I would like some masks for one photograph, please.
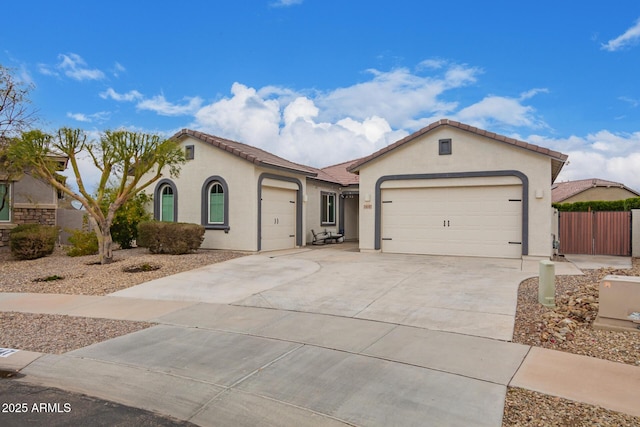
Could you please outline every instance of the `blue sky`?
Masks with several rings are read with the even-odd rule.
[[[257,146],[291,160],[320,167],[364,156],[440,118],[449,118],[560,151],[570,156],[559,180],[598,178],[616,180],[640,191],[640,2],[633,0],[610,2],[539,1],[535,2],[490,1],[426,2],[406,1],[266,0],[154,2],[112,0],[108,2],[68,1],[59,2],[22,0],[3,4],[3,24],[0,28],[0,64],[14,69],[18,77],[35,85],[31,98],[47,131],[63,126],[80,127],[91,132],[120,128],[171,135],[185,126]]]

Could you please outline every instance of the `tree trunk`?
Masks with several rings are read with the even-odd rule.
[[[107,224],[99,222],[89,214],[89,220],[95,233],[97,237],[98,243],[99,258],[101,264],[108,264],[113,262],[112,239],[110,228]]]
[[[99,248],[100,260],[101,264],[108,264],[113,262],[112,237],[110,233],[110,229],[106,228],[101,231],[101,238],[99,238]]]

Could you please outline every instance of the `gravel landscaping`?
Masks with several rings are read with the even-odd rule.
[[[547,308],[538,303],[538,278],[527,279],[520,284],[513,341],[519,343],[624,363],[640,367],[640,332],[618,332],[593,329],[592,324],[598,312],[598,286],[600,279],[609,274],[633,276],[640,276],[640,259],[635,258],[631,269],[618,269],[604,268],[596,270],[583,270],[584,276],[556,276],[556,309]],[[593,406],[517,388],[508,388],[502,426],[640,426],[640,418]]]
[[[106,265],[95,264],[99,261],[98,256],[69,257],[60,247],[50,256],[34,260],[17,261],[13,259],[8,249],[0,247],[0,292],[41,293],[50,293],[84,295],[105,295],[143,283],[147,281],[200,267],[206,265],[224,261],[245,255],[238,252],[215,250],[199,250],[191,254],[179,255],[151,254],[144,248],[138,248],[114,251],[114,262]],[[128,272],[124,270],[141,270],[136,272]]]
[[[102,296],[158,278],[246,255],[238,252],[206,250],[200,250],[190,254],[180,255],[151,254],[143,248],[115,251],[113,263],[105,265],[97,264],[98,256],[69,257],[60,247],[50,256],[34,260],[18,261],[13,259],[7,248],[0,248],[0,292],[72,294]],[[12,348],[45,353],[59,354],[150,327],[151,323],[58,315],[6,312],[0,312],[0,347]]]
[[[538,281],[535,277],[524,281],[520,284],[513,341],[520,343],[620,362],[640,367],[640,333],[594,330],[591,325],[598,311],[598,280],[608,274],[640,276],[640,259],[633,259],[633,269],[623,270],[604,269],[584,271],[584,276],[556,276],[556,308],[552,310],[537,303]],[[59,248],[52,256],[30,261],[14,261],[6,248],[0,248],[0,292],[21,292],[104,295],[157,278],[244,255],[236,252],[200,250],[192,254],[176,256],[168,255],[152,255],[142,248],[116,251],[114,264],[96,266],[97,256],[70,258]],[[61,353],[149,327],[149,323],[38,314],[3,312],[0,316],[0,346],[47,353]],[[522,389],[508,388],[502,426],[640,426],[640,417],[635,417]]]

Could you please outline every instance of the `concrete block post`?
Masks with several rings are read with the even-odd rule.
[[[632,209],[632,257],[640,257],[640,209]]]
[[[539,267],[539,302],[546,307],[553,308],[555,307],[555,265],[552,261],[546,260],[541,260]]]

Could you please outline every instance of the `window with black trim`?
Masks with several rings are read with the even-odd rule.
[[[336,221],[336,193],[322,192],[321,195],[321,225],[335,225]]]
[[[451,155],[452,153],[452,140],[450,139],[442,139],[440,140],[439,141],[439,155]]]
[[[10,196],[10,185],[6,184],[0,184],[0,222],[9,222],[11,219],[11,214],[10,203],[11,205]]]

